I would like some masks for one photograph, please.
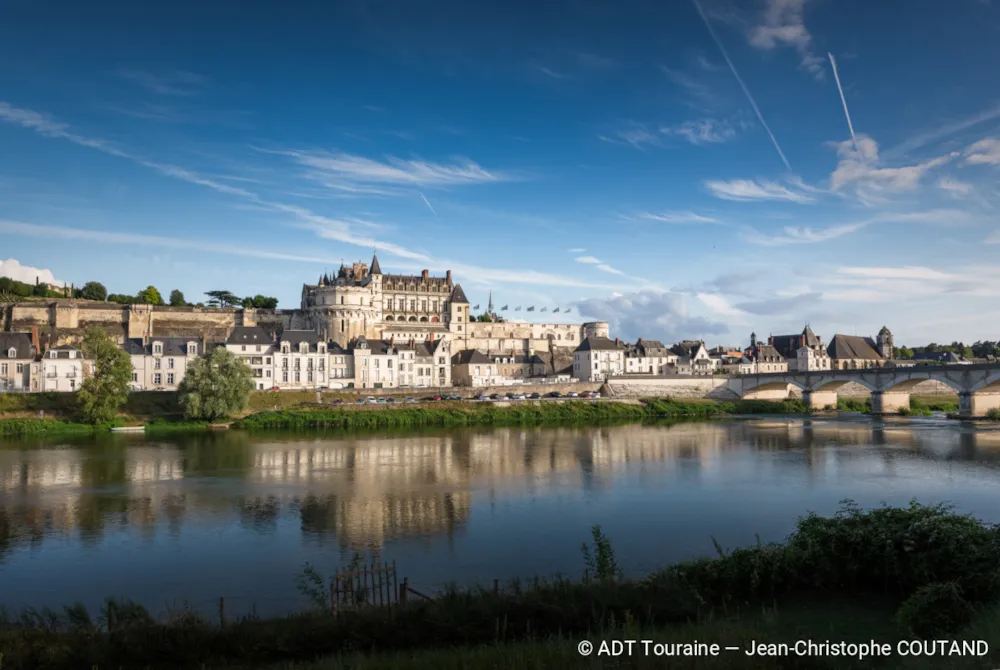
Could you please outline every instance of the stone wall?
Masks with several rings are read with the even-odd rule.
[[[908,392],[912,395],[934,396],[939,395],[945,396],[950,395],[956,395],[957,393],[953,388],[941,382],[934,380],[927,380],[917,384]],[[854,382],[850,382],[837,390],[838,396],[847,397],[869,397],[871,394],[867,388]]]
[[[611,397],[619,398],[667,397],[678,398],[708,398],[722,400],[738,399],[738,395],[727,388],[727,376],[700,377],[652,378],[648,379],[634,378],[616,378],[608,382],[612,392]]]

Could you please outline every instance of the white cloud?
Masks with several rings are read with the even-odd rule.
[[[262,151],[290,157],[298,164],[316,171],[314,177],[327,178],[333,183],[342,180],[349,189],[352,184],[376,184],[412,186],[450,186],[507,181],[514,179],[512,175],[489,171],[467,159],[446,164],[417,160],[405,160],[387,156],[385,162],[347,153],[333,153],[314,151]]]
[[[662,142],[662,136],[657,132],[648,128],[643,125],[632,122],[622,128],[615,130],[609,135],[599,135],[598,138],[603,141],[615,144],[625,144],[641,150],[648,146],[659,146]]]
[[[575,258],[575,261],[579,263],[590,264],[598,264],[602,262],[600,260],[592,256],[583,256]]]
[[[132,69],[126,69],[118,71],[117,76],[128,80],[155,94],[173,96],[186,96],[195,94],[205,83],[205,78],[194,73],[174,70],[158,74]]]
[[[572,248],[567,250],[570,253],[582,253],[586,250],[583,248]]]
[[[725,298],[719,294],[697,293],[696,296],[699,301],[712,311],[716,313],[741,322],[746,315],[744,311],[731,306]]]
[[[772,200],[808,203],[814,200],[810,195],[794,190],[775,182],[764,180],[739,180],[721,181],[716,180],[704,182],[706,187],[712,195],[721,199],[737,201]]]
[[[707,118],[705,119],[688,121],[678,125],[659,128],[660,132],[668,136],[679,137],[695,145],[711,143],[723,143],[736,137],[736,131],[728,121]]]
[[[603,262],[597,258],[592,256],[582,256],[574,259],[576,262],[589,265],[594,265],[597,269],[607,273],[622,276],[626,276],[625,273]]]
[[[0,260],[0,276],[8,278],[33,285],[37,281],[60,287],[66,286],[65,282],[56,279],[50,270],[23,265],[16,259],[11,258],[4,260]]]
[[[937,183],[938,188],[944,190],[957,197],[968,195],[972,192],[972,185],[970,184],[946,177],[942,177]]]
[[[800,56],[801,67],[818,79],[822,79],[824,75],[822,58],[815,55],[811,49],[812,37],[804,23],[804,7],[806,0],[769,0],[761,23],[752,28],[750,35],[750,45],[767,51],[784,45],[794,47]]]
[[[906,266],[902,267],[843,267],[836,269],[839,274],[877,279],[908,279],[931,280],[948,280],[959,279],[958,275],[947,273],[921,266]]]
[[[643,212],[637,215],[638,218],[668,223],[720,223],[717,219],[698,214],[690,211],[680,212],[667,211],[660,213]]]
[[[969,146],[965,151],[965,164],[987,164],[1000,165],[1000,139],[988,138],[979,141]]]
[[[625,273],[612,267],[612,266],[602,263],[597,265],[597,268],[605,272],[613,274],[620,275],[624,276]]]
[[[954,155],[941,156],[910,166],[891,168],[878,168],[879,150],[877,142],[865,134],[857,134],[856,141],[851,139],[831,144],[835,147],[840,160],[830,179],[831,190],[837,191],[849,186],[853,186],[860,198],[870,202],[879,202],[885,194],[914,190],[927,172],[950,161]]]
[[[588,320],[608,321],[611,332],[631,341],[641,337],[648,339],[660,339],[669,344],[683,339],[703,337],[724,333],[727,329],[726,324],[691,315],[684,296],[678,293],[654,291],[638,291],[640,292],[617,293],[607,297],[584,299],[573,304],[580,316]]]
[[[764,246],[778,246],[794,244],[807,244],[828,241],[857,231],[868,225],[868,221],[857,223],[833,226],[817,229],[805,226],[796,227],[792,226],[785,227],[782,234],[770,236],[754,232],[745,234],[743,238],[752,243]]]
[[[1000,229],[997,229],[990,234],[984,241],[987,244],[1000,244]]]

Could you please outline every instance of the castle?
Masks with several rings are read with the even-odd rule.
[[[1,306],[4,330],[27,332],[37,326],[43,347],[79,343],[87,326],[100,326],[122,344],[127,339],[156,337],[196,337],[207,342],[224,341],[237,326],[260,326],[275,336],[286,330],[309,330],[343,347],[360,336],[370,339],[423,342],[450,340],[452,353],[471,348],[485,353],[542,355],[550,373],[570,370],[573,350],[588,337],[609,337],[609,326],[605,321],[576,324],[542,324],[523,321],[474,321],[462,286],[454,282],[450,270],[442,277],[432,277],[427,269],[417,275],[383,274],[376,254],[369,265],[362,262],[340,267],[335,276],[321,275],[315,284],[303,284],[300,309],[280,310],[123,305],[76,300],[34,301]]]

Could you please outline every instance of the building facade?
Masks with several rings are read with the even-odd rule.
[[[626,345],[624,357],[625,367],[625,374],[644,374],[661,376],[665,375],[676,374],[676,363],[679,356],[659,341],[655,340],[646,340],[639,338],[636,343]]]
[[[886,362],[878,351],[878,345],[872,338],[837,334],[832,339],[828,348],[828,353],[831,360],[833,369],[863,369],[883,366]]]
[[[831,364],[826,347],[822,343],[822,338],[815,335],[808,323],[800,334],[790,335],[769,336],[767,344],[774,347],[787,363],[788,371],[830,370]],[[756,334],[751,334],[751,346],[755,346]]]
[[[584,382],[605,381],[610,377],[623,375],[625,371],[625,345],[617,339],[613,341],[605,337],[588,337],[578,346],[573,355],[573,377]]]
[[[82,384],[85,372],[89,375],[93,370],[93,362],[84,360],[83,353],[79,348],[69,345],[61,345],[47,350],[32,366],[32,375],[38,377],[38,391],[45,392],[76,392]]]
[[[36,349],[31,337],[28,333],[0,332],[0,392],[31,392],[31,372],[32,364],[35,359]]]
[[[140,339],[128,339],[123,349],[130,355],[132,367],[132,390],[155,390],[176,391],[184,377],[190,362],[204,353],[202,342],[192,337],[160,337],[152,338],[145,342]]]
[[[273,375],[275,346],[271,335],[260,326],[243,326],[233,328],[225,344],[226,348],[249,365],[252,371],[253,380],[255,389],[260,390],[270,389],[276,386]]]

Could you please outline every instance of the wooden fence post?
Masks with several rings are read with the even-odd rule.
[[[219,610],[220,628],[225,627],[226,623],[225,612],[225,596],[219,598]]]
[[[399,599],[400,605],[406,605],[407,601],[408,589],[408,577],[405,577],[399,587]]]
[[[338,616],[339,575],[335,575],[334,579],[331,580],[330,587],[330,592],[331,612],[334,617]]]
[[[499,591],[499,581],[498,579],[494,579],[493,589],[494,593],[494,595],[498,595]]]

